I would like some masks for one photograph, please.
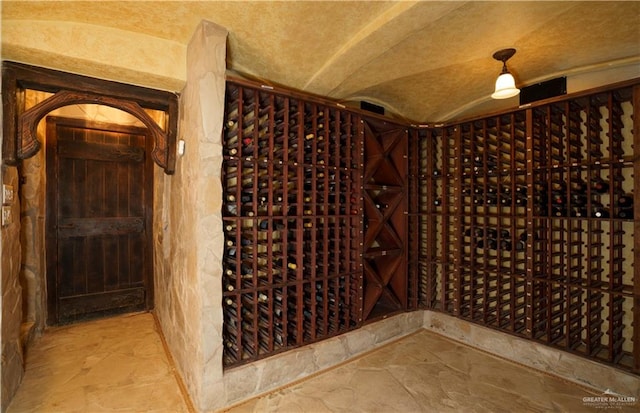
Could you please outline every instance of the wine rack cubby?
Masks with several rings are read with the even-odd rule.
[[[410,201],[409,206],[410,271],[418,277],[419,305],[492,328],[559,348],[640,374],[640,271],[634,261],[639,247],[636,196],[640,179],[638,126],[633,126],[639,110],[640,88],[629,83],[616,88],[605,88],[563,99],[555,99],[511,112],[442,126],[418,129],[413,132],[409,162]]]

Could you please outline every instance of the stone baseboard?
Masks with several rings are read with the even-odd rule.
[[[424,328],[494,355],[558,377],[593,389],[598,392],[609,390],[621,395],[640,398],[640,377],[588,359],[535,342],[517,337],[484,327],[445,314],[426,310],[424,314]]]

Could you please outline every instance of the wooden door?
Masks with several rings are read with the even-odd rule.
[[[374,320],[407,309],[407,291],[408,287],[407,274],[407,160],[408,133],[405,127],[373,119],[367,119],[364,123],[364,141],[365,155],[363,203],[364,209],[364,236],[363,261],[364,271],[363,320]]]
[[[49,116],[47,120],[46,153],[47,189],[46,246],[47,252],[48,325],[67,323],[117,313],[150,309],[153,305],[152,241],[151,237],[153,168],[150,155],[152,145],[146,129]]]

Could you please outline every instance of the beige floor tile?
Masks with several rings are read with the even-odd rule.
[[[303,381],[246,402],[226,411],[233,413],[337,413],[396,412],[400,413],[437,412],[493,413],[532,412],[578,412],[595,413],[596,409],[583,403],[581,398],[598,394],[556,378],[486,354],[428,331],[422,330],[352,361]],[[152,316],[148,314],[135,314],[59,328],[47,332],[28,354],[24,381],[6,413],[91,413],[114,412],[180,413],[189,411],[170,366]],[[635,407],[614,410],[618,412],[639,411]]]
[[[188,409],[170,365],[152,315],[146,313],[121,316],[52,329],[44,334],[27,354],[25,377],[21,386],[6,413],[55,413],[145,412],[154,413],[187,413]]]
[[[598,394],[576,385],[486,354],[428,331],[423,330],[355,360],[304,381],[226,410],[230,413],[302,412],[306,413],[330,411],[335,413],[350,412],[457,412],[482,413],[545,412],[595,413],[594,408],[583,403],[581,398]],[[635,411],[631,407],[615,411]]]

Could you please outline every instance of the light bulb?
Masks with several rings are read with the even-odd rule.
[[[520,93],[520,90],[515,87],[515,81],[513,76],[508,72],[500,74],[496,81],[494,93],[490,96],[494,99],[504,99],[516,96]]]

